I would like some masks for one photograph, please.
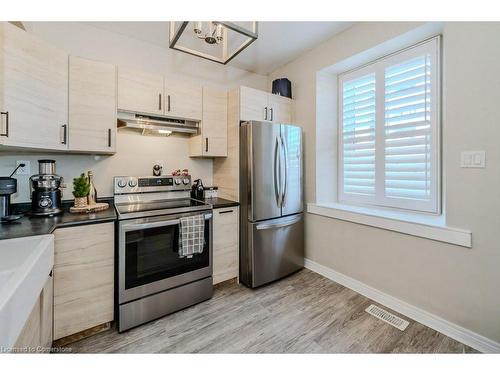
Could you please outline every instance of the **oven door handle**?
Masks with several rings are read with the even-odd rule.
[[[126,231],[139,230],[143,229],[154,228],[164,226],[179,225],[180,223],[180,219],[173,219],[175,220],[170,220],[154,222],[122,224],[121,228]],[[205,220],[208,220],[212,218],[212,214],[204,214]]]
[[[181,221],[177,219],[178,220],[173,220],[154,222],[144,223],[126,224],[122,224],[122,229],[126,231],[140,230],[143,229],[154,228],[163,226],[167,226],[178,225]]]

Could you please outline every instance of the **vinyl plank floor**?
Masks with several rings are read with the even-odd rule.
[[[364,312],[373,301],[309,270],[305,269],[287,278],[254,290],[235,283],[216,286],[212,299],[120,334],[115,328],[69,345],[72,353],[475,353],[473,349],[417,322],[395,313],[411,323],[404,332]]]

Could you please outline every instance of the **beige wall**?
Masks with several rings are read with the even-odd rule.
[[[267,84],[267,76],[259,75],[229,66],[224,66],[182,53],[164,48],[136,39],[79,23],[53,22],[29,22],[25,24],[28,31],[67,51],[68,53],[88,58],[112,63],[167,76],[181,77],[203,84],[224,88],[236,87],[242,85],[265,89]],[[144,137],[136,133],[125,133],[120,130],[117,136],[117,153],[112,156],[105,156],[49,154],[20,154],[9,152],[0,152],[0,176],[8,175],[16,167],[16,160],[31,160],[31,174],[37,173],[37,161],[41,156],[56,159],[58,174],[62,175],[68,184],[64,199],[71,199],[72,179],[82,172],[90,169],[94,171],[97,189],[101,196],[112,196],[112,177],[119,175],[150,175],[153,164],[160,160],[164,166],[164,174],[179,168],[189,168],[194,178],[202,178],[206,185],[212,184],[212,159],[188,158],[188,138],[176,135],[168,137]],[[17,176],[19,188],[18,193],[13,196],[13,202],[29,201],[29,191],[28,176]]]
[[[29,160],[31,165],[31,174],[39,173],[37,159],[48,158],[56,160],[57,174],[63,176],[68,187],[63,190],[63,199],[73,199],[72,193],[72,180],[81,173],[92,169],[94,175],[96,188],[100,197],[107,197],[112,196],[112,182],[114,176],[130,175],[135,176],[151,175],[154,162],[159,160],[164,166],[164,175],[175,169],[189,168],[193,178],[202,178],[205,184],[212,184],[212,161],[208,159],[192,159],[188,157],[189,153],[188,138],[176,134],[169,137],[143,136],[131,130],[120,130],[117,136],[117,146],[118,152],[112,156],[80,155],[75,154],[21,153],[0,153],[0,175],[8,175],[15,168],[16,160]],[[30,192],[28,180],[29,176],[16,176],[18,183],[18,191],[15,195],[14,202],[26,202],[30,200]]]
[[[402,300],[500,343],[500,242],[497,237],[500,226],[500,79],[500,23],[447,23],[442,26],[443,44],[443,145],[444,201],[447,225],[472,230],[473,248],[469,249],[371,227],[309,214],[306,221],[306,257]],[[315,168],[316,134],[315,100],[317,71],[422,26],[417,23],[362,23],[354,26],[269,75],[271,80],[278,77],[288,77],[294,84],[293,90],[296,101],[296,121],[304,126],[305,137],[306,202],[314,202],[316,198],[316,173]],[[486,150],[486,169],[464,169],[459,167],[460,152],[467,150]]]

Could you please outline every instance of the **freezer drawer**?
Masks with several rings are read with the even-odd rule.
[[[288,275],[302,268],[304,264],[304,223],[302,214],[298,214],[271,220],[254,223],[249,223],[248,259],[251,263],[250,267],[251,277],[246,280],[242,280],[247,286],[254,287],[260,286]]]

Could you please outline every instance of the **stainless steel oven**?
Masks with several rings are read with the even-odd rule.
[[[213,296],[212,261],[212,206],[203,202],[189,198],[191,177],[161,176],[163,177],[114,177],[115,207],[118,213],[117,238],[117,308],[119,333],[126,330],[205,300]],[[203,235],[203,252],[185,256],[179,251],[180,223],[182,218],[202,214],[204,218]]]
[[[178,253],[179,247],[179,219],[184,216],[194,215],[189,213],[135,219],[119,221],[119,260],[118,264],[119,270],[119,295],[120,303],[123,303],[179,286],[212,275],[212,211],[195,212],[196,216],[201,214],[205,216],[204,250],[201,254],[195,254],[190,257],[180,257]]]

